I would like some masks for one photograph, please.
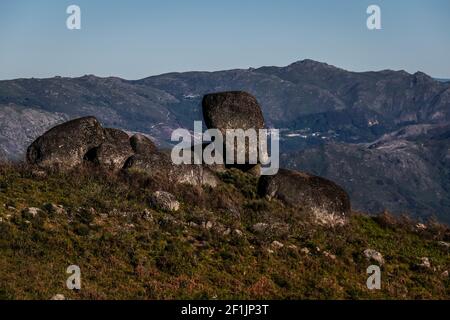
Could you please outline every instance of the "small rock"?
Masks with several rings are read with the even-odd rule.
[[[51,212],[52,212],[58,215],[64,215],[67,213],[63,206],[62,205],[58,205],[51,203],[47,203],[49,204],[45,204],[43,208],[48,211]]]
[[[448,277],[449,275],[449,273],[447,269],[446,271],[442,272],[441,276],[442,275],[444,277]]]
[[[301,249],[300,252],[306,254],[307,256],[310,252],[311,251],[307,248],[305,247]]]
[[[271,249],[267,249],[267,251],[269,254],[273,254],[274,252],[275,251]]]
[[[240,237],[243,236],[243,232],[241,230],[237,229],[235,229],[234,232],[236,235]]]
[[[150,200],[151,204],[155,207],[162,210],[167,211],[178,211],[180,207],[180,203],[176,200],[175,196],[170,193],[162,191],[158,191],[154,192]]]
[[[209,221],[205,221],[207,222],[203,222],[202,226],[204,226],[202,227],[208,230],[212,228],[213,226],[213,222]]]
[[[450,249],[450,243],[448,243],[443,241],[439,241],[438,244],[440,246],[448,249],[449,247]]]
[[[61,294],[57,294],[55,295],[50,299],[53,300],[66,300],[65,296]]]
[[[431,268],[431,264],[428,257],[422,257],[421,259],[420,257],[421,263],[417,265],[421,268],[428,269],[430,269]]]
[[[142,215],[142,218],[145,220],[149,221],[153,220],[153,216],[150,210],[146,209],[144,209],[144,211]]]
[[[371,249],[367,249],[364,251],[364,255],[368,260],[372,260],[382,265],[384,264],[384,259],[381,253],[375,250]]]
[[[32,173],[33,177],[40,178],[44,178],[48,175],[47,174],[44,170],[34,169],[31,171],[31,175]]]
[[[269,226],[267,223],[256,223],[256,224],[252,226],[252,230],[257,233],[263,233],[268,230]]]
[[[223,232],[224,237],[225,236],[226,236],[230,234],[231,233],[231,229],[229,228],[227,229]]]
[[[22,212],[24,216],[24,217],[29,218],[34,218],[42,211],[39,208],[31,207],[23,210]]]
[[[280,249],[284,247],[284,243],[283,245],[282,243],[278,241],[274,241],[271,243],[271,247],[274,249]]]
[[[296,245],[292,244],[287,247],[292,250],[297,250],[298,248]]]
[[[419,224],[415,224],[417,225],[415,226],[417,230],[425,230],[427,229],[426,225],[422,223],[417,223]]]
[[[330,253],[326,251],[323,252],[324,255],[332,260],[336,260],[336,256],[335,255]]]

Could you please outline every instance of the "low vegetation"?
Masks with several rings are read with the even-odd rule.
[[[358,213],[352,213],[346,226],[333,228],[316,225],[308,217],[308,211],[283,206],[280,202],[257,198],[255,177],[231,169],[221,175],[222,183],[215,189],[171,185],[136,172],[110,173],[88,166],[65,173],[37,171],[25,165],[0,165],[0,299],[48,299],[59,293],[70,299],[439,299],[450,299],[450,281],[447,273],[450,268],[449,249],[450,229],[435,222],[419,225],[406,217],[396,218],[387,213],[374,217]],[[384,256],[380,290],[369,290],[366,285],[368,265],[375,264],[364,256],[364,250],[371,248]],[[174,194],[181,205],[178,212],[164,212],[151,208],[150,196],[159,189]],[[81,267],[82,289],[73,291],[66,288],[67,269],[71,264]],[[423,257],[429,258],[430,266],[420,266]]]

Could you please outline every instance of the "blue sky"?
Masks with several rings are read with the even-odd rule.
[[[450,78],[450,1],[446,0],[339,0],[271,0],[207,0],[129,0],[125,1],[101,0],[0,0],[0,80],[25,77],[80,76],[86,74],[95,74],[101,76],[119,76],[130,80],[172,71],[209,70],[256,67],[264,65],[286,65],[298,60],[308,58],[329,63],[347,69],[356,71],[390,69],[414,72],[421,70],[435,77]],[[82,12],[82,30],[71,31],[66,28],[66,7],[72,4],[80,5]],[[382,30],[369,31],[366,26],[366,9],[371,4],[380,5],[382,15]]]

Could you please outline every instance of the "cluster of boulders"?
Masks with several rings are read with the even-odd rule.
[[[159,176],[169,183],[185,183],[193,185],[206,185],[214,187],[220,182],[216,172],[220,166],[192,165],[187,164],[175,165],[167,152],[158,150],[154,143],[143,134],[136,134],[130,137],[126,132],[117,129],[103,128],[95,117],[85,117],[64,123],[53,128],[34,141],[27,150],[27,159],[29,163],[40,167],[65,169],[77,166],[86,161],[114,170],[139,170],[153,176]],[[277,174],[270,176],[260,176],[258,184],[258,194],[269,199],[277,199],[290,206],[310,209],[316,217],[318,223],[335,225],[342,224],[346,213],[350,212],[350,202],[347,193],[334,183],[326,179],[304,173],[280,168]],[[256,99],[246,92],[224,92],[205,95],[202,103],[204,119],[208,128],[216,128],[225,135],[227,129],[263,129],[265,124],[261,109]],[[235,166],[242,170],[258,174],[260,165],[247,163]],[[174,202],[167,194],[162,193],[154,196],[155,203]],[[247,144],[245,152],[252,152]],[[176,208],[165,207],[164,209],[171,210]]]
[[[83,117],[59,125],[48,131],[38,138],[28,147],[27,154],[28,163],[44,168],[55,168],[61,170],[73,168],[80,165],[84,162],[89,162],[110,170],[122,170],[122,169],[143,171],[152,176],[159,176],[169,183],[185,183],[193,185],[205,185],[216,186],[218,182],[217,177],[209,168],[191,165],[173,165],[169,155],[159,150],[151,140],[142,134],[137,134],[130,136],[125,132],[117,129],[103,128],[97,119],[93,117]]]

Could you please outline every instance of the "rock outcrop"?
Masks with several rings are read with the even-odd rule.
[[[143,171],[150,176],[159,177],[172,183],[184,183],[198,186],[207,185],[215,188],[219,181],[215,173],[208,166],[194,165],[175,165],[167,154],[157,150],[153,142],[142,134],[136,134],[129,138],[128,134],[121,130],[108,128],[104,129],[95,117],[86,117],[67,122],[57,126],[45,133],[28,147],[27,162],[42,168],[52,168],[62,170],[70,169],[82,164],[84,160],[110,170],[133,169]]]
[[[157,152],[149,155],[142,155],[138,154],[134,155],[128,159],[123,169],[142,171],[151,176],[169,181],[171,183],[182,183],[197,186],[207,185],[213,187],[217,186],[219,180],[213,171],[205,166],[197,165],[188,165],[184,164],[178,165],[174,165],[170,158],[167,154],[161,152]]]
[[[323,178],[300,172],[284,169],[280,169],[276,175],[270,176],[263,176],[259,179],[258,186],[258,194],[269,199],[275,198],[291,206],[305,208],[312,210],[318,220],[323,220],[323,224],[328,224],[326,220],[330,217],[335,217],[329,221],[335,220],[338,225],[339,217],[343,217],[345,214],[350,212],[350,202],[348,194],[340,187],[334,183]]]
[[[195,186],[205,186],[216,187],[220,182],[216,173],[227,169],[220,166],[185,164],[175,165],[167,152],[159,151],[151,140],[141,134],[135,134],[130,138],[127,133],[117,129],[104,129],[95,117],[86,117],[67,122],[51,129],[36,140],[28,149],[27,159],[30,164],[40,167],[55,167],[61,169],[72,168],[87,161],[111,170],[131,170],[140,171],[150,176],[172,184],[187,184]],[[344,224],[344,215],[350,211],[350,202],[347,193],[341,188],[332,182],[316,176],[284,169],[280,169],[275,176],[261,176],[258,183],[258,192],[261,197],[276,198],[290,206],[304,208],[311,211],[315,220],[318,224],[334,226]],[[255,98],[246,92],[224,92],[206,95],[203,100],[203,111],[208,128],[218,128],[226,138],[227,129],[264,129],[264,119],[260,108]],[[259,172],[259,164],[248,163],[236,167],[249,172]],[[246,153],[259,151],[250,149],[248,145],[244,147]]]

